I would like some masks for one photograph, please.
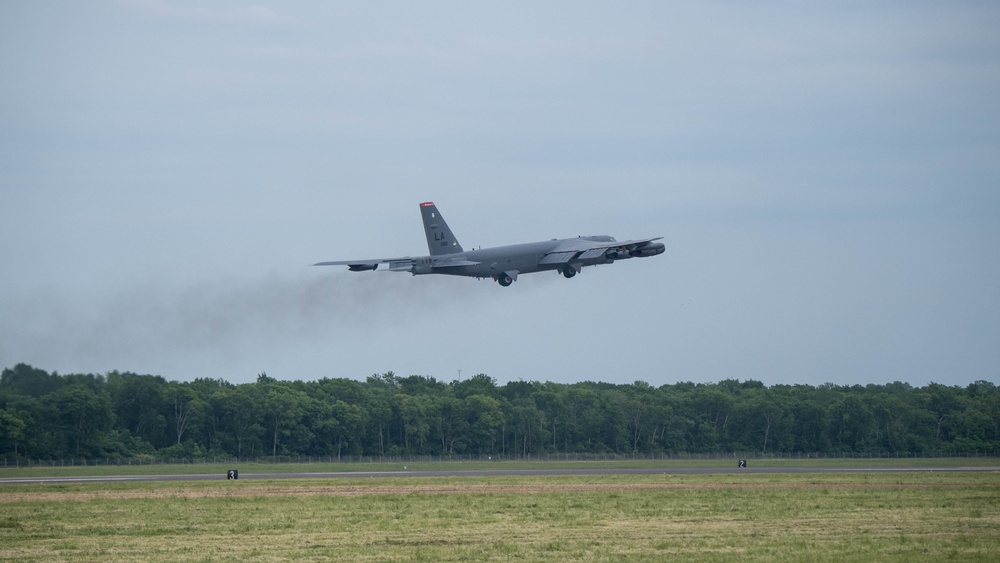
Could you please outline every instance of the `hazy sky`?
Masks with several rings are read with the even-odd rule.
[[[1000,7],[992,2],[676,3],[658,2],[297,2],[265,3],[130,0],[117,2],[0,2],[0,369],[22,362],[60,373],[131,371],[181,380],[206,377],[246,383],[263,371],[278,379],[359,378],[388,371],[451,380],[483,372],[499,380],[698,382],[753,378],[767,383],[1000,383]],[[486,280],[310,267],[316,261],[427,254],[418,205],[434,200],[465,248],[599,233],[625,239],[663,235],[668,249],[661,256],[588,269],[570,281],[550,272],[524,276],[508,289]]]

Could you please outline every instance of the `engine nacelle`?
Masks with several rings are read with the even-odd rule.
[[[377,269],[378,265],[377,263],[373,264],[352,264],[348,266],[350,271],[373,271]]]
[[[665,245],[662,243],[649,243],[630,252],[631,256],[636,257],[646,257],[655,256],[661,254],[665,251]]]

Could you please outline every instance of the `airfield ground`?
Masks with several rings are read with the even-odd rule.
[[[0,484],[0,559],[24,561],[172,560],[351,561],[514,561],[571,560],[594,561],[660,561],[670,558],[712,561],[894,561],[929,560],[1000,561],[1000,471],[856,471],[824,472],[441,476],[406,476],[217,480]]]
[[[213,479],[236,467],[242,475],[273,475],[277,477],[299,474],[318,474],[345,475],[449,472],[456,473],[478,472],[595,471],[706,472],[747,472],[738,468],[736,459],[633,459],[618,460],[556,461],[519,460],[513,461],[395,461],[373,462],[253,463],[242,462],[166,464],[108,464],[104,463],[84,465],[61,462],[36,463],[31,466],[6,466],[0,469],[0,485],[13,479],[40,477],[97,477],[206,475]],[[1000,469],[1000,457],[924,458],[883,457],[879,458],[815,458],[773,458],[748,460],[750,472],[803,470],[807,471],[848,470],[927,470],[965,468],[984,469]]]

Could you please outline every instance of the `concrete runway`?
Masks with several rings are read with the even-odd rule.
[[[845,468],[839,467],[824,467],[700,468],[587,469],[523,469],[501,470],[427,471],[347,472],[239,473],[239,480],[284,479],[369,479],[391,477],[425,478],[430,477],[543,476],[598,475],[725,475],[750,474],[835,473],[856,473],[873,472],[877,473],[924,472],[977,472],[1000,471],[1000,466],[960,466],[956,467],[901,467],[897,468],[875,467],[870,468],[860,467]],[[139,482],[226,480],[226,474],[183,474],[179,475],[86,476],[0,478],[0,484],[27,484]]]

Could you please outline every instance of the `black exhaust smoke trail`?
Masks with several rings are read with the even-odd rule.
[[[44,369],[70,371],[136,370],[142,365],[155,372],[157,365],[190,364],[193,357],[214,365],[266,350],[271,354],[282,354],[284,349],[306,346],[328,346],[342,335],[363,333],[376,338],[386,323],[419,325],[419,320],[453,311],[475,309],[476,295],[494,289],[494,284],[431,276],[425,278],[391,273],[309,272],[305,275],[274,274],[254,280],[213,280],[182,288],[142,285],[111,295],[68,293],[54,288],[38,289],[30,299],[1,305],[6,311],[0,319],[0,364],[5,368],[24,361]]]

